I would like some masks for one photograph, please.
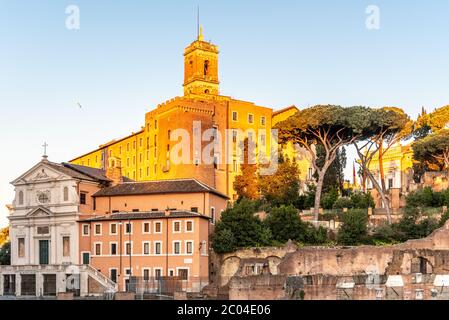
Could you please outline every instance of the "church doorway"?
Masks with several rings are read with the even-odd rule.
[[[16,279],[14,274],[11,274],[7,275],[3,275],[3,295],[15,295]]]

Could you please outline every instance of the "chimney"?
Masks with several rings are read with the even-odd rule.
[[[121,161],[120,159],[115,157],[111,157],[110,159],[109,157],[109,164],[106,170],[106,177],[113,181],[112,182],[111,185],[114,186],[123,183],[123,179],[121,167]]]
[[[165,209],[165,215],[166,217],[170,216],[171,211],[170,210],[168,207]]]

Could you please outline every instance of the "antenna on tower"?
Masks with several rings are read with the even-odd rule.
[[[197,39],[199,39],[200,33],[200,7],[198,4],[197,9]]]

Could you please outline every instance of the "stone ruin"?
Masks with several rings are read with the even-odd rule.
[[[233,299],[283,299],[356,300],[449,300],[449,221],[441,228],[436,230],[428,237],[395,245],[381,246],[334,247],[298,247],[290,241],[283,247],[274,247],[243,249],[233,253],[211,256],[211,285],[205,290],[210,296]]]

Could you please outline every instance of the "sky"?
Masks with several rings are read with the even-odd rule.
[[[144,123],[144,114],[161,102],[182,94],[183,68],[183,49],[196,38],[196,8],[199,4],[205,38],[220,46],[220,93],[275,109],[293,105],[302,108],[318,104],[361,105],[374,107],[399,106],[415,118],[423,105],[429,110],[449,104],[449,1],[443,0],[351,0],[278,1],[270,0],[208,0],[148,1],[134,0],[58,1],[0,0],[0,181],[0,227],[7,224],[6,204],[11,203],[14,195],[13,188],[9,183],[40,161],[43,151],[42,144],[47,141],[49,160],[61,163],[94,149],[103,143],[138,130]],[[80,29],[68,29],[66,7],[75,4],[80,12]],[[373,5],[379,10],[377,29],[367,28],[367,20],[371,21],[373,11],[366,10]],[[348,150],[347,180],[351,178],[353,152]]]

